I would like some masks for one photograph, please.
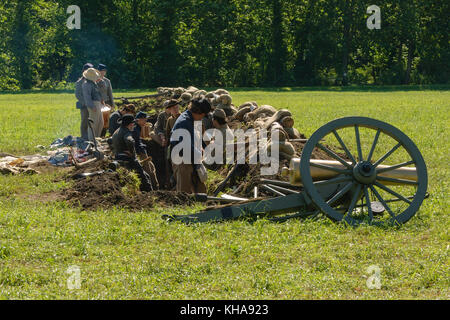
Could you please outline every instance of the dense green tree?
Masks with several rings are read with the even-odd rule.
[[[368,1],[354,0],[95,0],[78,0],[77,4],[81,10],[81,30],[70,30],[66,27],[67,7],[73,4],[71,0],[48,1],[44,0],[3,0],[0,4],[0,90],[64,87],[65,83],[74,81],[79,77],[82,65],[87,62],[108,64],[109,74],[115,87],[186,86],[192,84],[199,86],[265,86],[302,85],[448,83],[450,78],[450,59],[449,22],[450,2],[445,0],[380,0],[375,3],[381,8],[382,21],[380,30],[369,30],[366,26]]]
[[[12,32],[12,36],[9,44],[14,57],[13,64],[16,70],[15,74],[20,84],[22,89],[31,89],[33,82],[32,66],[33,62],[32,44],[32,40],[31,10],[34,3],[32,0],[22,0],[24,1],[19,1],[15,4]]]

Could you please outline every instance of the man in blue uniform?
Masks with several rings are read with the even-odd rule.
[[[205,183],[207,179],[207,174],[206,169],[202,163],[195,163],[196,159],[202,160],[202,149],[197,148],[195,144],[195,136],[202,138],[202,131],[200,126],[200,132],[196,132],[195,127],[195,122],[197,121],[201,122],[204,117],[211,111],[211,105],[207,99],[199,98],[193,100],[190,104],[189,109],[182,113],[178,118],[173,127],[170,142],[172,150],[176,146],[183,141],[183,137],[177,134],[174,134],[177,130],[182,129],[190,135],[190,143],[191,159],[182,160],[181,164],[176,164],[172,158],[175,180],[176,178],[176,189],[178,192],[195,193],[206,193],[206,187]],[[202,139],[202,146],[205,147]]]

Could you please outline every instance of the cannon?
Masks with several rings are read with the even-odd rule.
[[[254,219],[263,217],[275,222],[282,222],[290,219],[316,216],[321,213],[335,221],[355,225],[363,223],[372,224],[404,224],[414,216],[427,196],[427,168],[421,153],[411,139],[398,129],[387,123],[366,117],[346,117],[329,122],[316,131],[307,141],[302,150],[301,157],[292,159],[289,168],[283,168],[282,172],[284,176],[289,177],[289,182],[274,180],[262,180],[263,186],[272,191],[278,196],[271,198],[249,200],[188,215],[164,216],[163,219],[193,223],[221,221],[244,218]],[[329,160],[314,159],[319,151]]]

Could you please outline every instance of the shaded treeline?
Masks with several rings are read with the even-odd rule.
[[[76,80],[84,62],[103,63],[110,67],[109,75],[116,87],[127,88],[131,87],[180,86],[191,84],[199,86],[292,86],[352,84],[415,84],[448,83],[450,78],[449,12],[450,4],[449,0],[372,0],[368,1],[348,0],[146,0],[93,0],[89,1],[1,0],[0,5],[0,90],[28,89],[33,87],[52,88]],[[66,27],[67,7],[74,4],[81,8],[81,30],[70,30]],[[381,30],[369,30],[365,24],[368,18],[367,7],[374,4],[381,8]]]

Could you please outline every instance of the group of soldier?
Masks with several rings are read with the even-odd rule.
[[[104,127],[104,122],[102,114],[102,108],[108,105],[115,109],[114,97],[113,99],[112,87],[110,81],[107,77],[106,79],[107,67],[100,63],[96,70],[93,65],[88,63],[83,66],[82,76],[76,83],[75,96],[76,94],[77,102],[76,107],[80,110],[81,116],[81,138],[92,141],[96,137],[101,136],[105,134]],[[89,119],[91,119],[93,123],[89,124]],[[92,130],[88,129],[91,125]]]
[[[132,104],[125,105],[110,115],[108,128],[104,129],[105,125],[102,114],[102,108],[116,109],[112,92],[112,88],[110,80],[106,78],[107,67],[101,63],[95,70],[92,64],[86,64],[83,68],[82,77],[77,81],[76,86],[77,107],[81,113],[81,137],[86,140],[91,140],[101,136],[110,135],[109,142],[113,152],[115,160],[137,173],[141,181],[141,191],[150,191],[160,189],[174,189],[179,192],[194,193],[206,193],[207,170],[202,162],[195,163],[196,156],[202,159],[203,150],[208,142],[203,140],[199,148],[195,143],[195,121],[202,121],[202,134],[209,129],[217,129],[225,135],[228,129],[226,113],[220,109],[213,110],[210,101],[203,97],[192,99],[186,106],[186,110],[180,114],[181,101],[174,99],[166,100],[163,105],[165,110],[158,115],[156,123],[152,126],[146,113],[141,111],[137,112],[136,107]],[[172,134],[177,129],[182,129],[190,135],[191,160],[178,163],[171,163],[171,150],[183,141],[183,136]],[[153,162],[153,158],[164,158],[164,166],[156,168]],[[166,171],[164,175],[166,181],[158,181],[157,169]],[[148,133],[148,137],[144,134],[149,127],[153,127],[152,131]]]

